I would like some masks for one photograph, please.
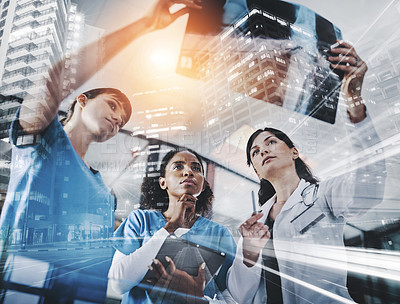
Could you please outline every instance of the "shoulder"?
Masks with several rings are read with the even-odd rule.
[[[228,228],[223,225],[210,220],[203,217],[199,217],[200,221],[196,231],[198,240],[202,238],[203,245],[207,246],[207,247],[222,251],[229,254],[232,257],[236,251],[236,243],[231,233]]]
[[[153,220],[159,219],[163,215],[159,212],[154,210],[146,210],[138,209],[131,212],[125,221],[126,221],[133,224],[138,223],[143,223],[150,222]]]
[[[202,228],[200,228],[205,230],[203,231],[211,230],[214,234],[227,235],[231,235],[231,234],[228,228],[223,225],[201,216],[199,218],[199,223]]]
[[[19,122],[19,110],[18,110],[11,125],[10,135],[10,139],[13,144],[17,147],[34,146],[44,146],[48,145],[52,146],[55,142],[59,140],[67,137],[61,124],[58,120],[58,116],[55,117],[51,123],[47,126],[45,130],[40,133],[36,134],[29,134],[24,131]]]

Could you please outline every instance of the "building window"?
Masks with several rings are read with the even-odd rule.
[[[379,74],[379,79],[380,81],[384,81],[392,78],[393,76],[392,77],[392,73],[389,69],[388,71],[383,72]]]
[[[384,89],[386,97],[387,98],[391,98],[397,96],[399,96],[400,94],[399,90],[397,86],[391,86],[391,87]]]

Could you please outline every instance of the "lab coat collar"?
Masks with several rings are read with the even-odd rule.
[[[302,192],[304,188],[310,184],[311,183],[307,182],[303,179],[301,179],[298,185],[298,186],[286,202],[283,206],[281,212],[293,208],[296,204],[301,203],[303,199],[301,195]]]
[[[310,183],[305,181],[304,179],[301,179],[296,189],[295,190],[283,206],[281,212],[290,209],[298,203],[303,201],[302,200],[301,193],[305,187],[309,185]],[[276,202],[276,194],[268,200],[261,208],[264,214],[267,215],[269,214],[270,210],[275,202]]]

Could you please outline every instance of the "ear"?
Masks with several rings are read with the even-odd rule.
[[[292,150],[293,155],[292,157],[294,161],[296,159],[299,158],[299,150],[298,152],[297,148],[293,147]]]
[[[159,182],[160,188],[164,190],[168,189],[166,183],[166,179],[163,177],[159,177]]]
[[[203,192],[206,188],[208,181],[207,183],[206,179],[204,179],[202,190],[201,192]]]
[[[84,108],[86,104],[88,99],[86,96],[87,95],[81,94],[77,97],[77,102],[79,105],[79,106],[83,108],[83,106]]]

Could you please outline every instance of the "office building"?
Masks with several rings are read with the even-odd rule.
[[[73,58],[69,58],[73,50],[78,47],[80,34],[83,28],[83,18],[76,10],[76,5],[69,1],[53,0],[41,0],[37,1],[27,0],[5,1],[1,7],[0,31],[1,35],[0,60],[1,94],[8,96],[15,96],[21,98],[43,98],[46,81],[49,77],[49,70],[60,60],[66,56],[65,68],[59,81],[61,93],[64,97],[70,92],[70,83],[74,81],[74,75],[76,71],[76,62]]]
[[[2,112],[0,133],[2,138],[6,140],[9,134],[10,124],[22,99],[35,98],[42,98],[46,88],[46,80],[50,77],[49,70],[62,59],[66,58],[62,76],[59,82],[60,92],[64,97],[69,94],[74,84],[77,71],[77,59],[73,57],[73,53],[81,46],[80,40],[84,29],[84,17],[77,12],[77,6],[69,1],[59,0],[19,0],[4,2],[1,7],[0,31],[2,32],[0,57],[1,83],[0,91],[3,97],[0,106]],[[18,245],[29,245],[60,241],[85,240],[104,238],[108,237],[113,232],[113,202],[106,201],[103,205],[89,206],[83,206],[77,201],[67,204],[56,205],[53,201],[51,191],[47,193],[31,193],[29,206],[26,211],[24,224],[13,231],[11,243]],[[5,157],[2,161],[2,185],[6,186],[9,176],[10,159]],[[63,198],[74,197],[72,193],[63,193]]]

